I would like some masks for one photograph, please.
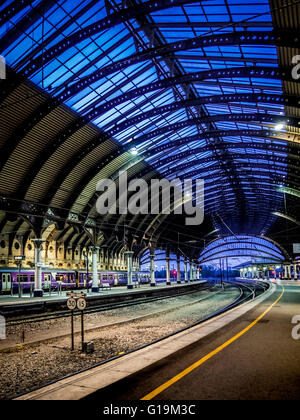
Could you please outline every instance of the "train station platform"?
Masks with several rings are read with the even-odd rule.
[[[173,353],[116,383],[90,394],[88,398],[100,400],[114,396],[118,399],[173,400],[252,400],[256,399],[267,400],[299,400],[300,392],[300,336],[295,329],[294,318],[297,314],[299,324],[300,312],[299,306],[300,296],[299,285],[281,280],[280,284],[273,283],[273,290],[268,293],[267,298],[251,309],[251,304],[245,304],[244,309],[250,308],[236,318],[214,331],[207,329],[208,334],[202,338],[199,334],[198,339]],[[239,312],[242,308],[231,311]],[[94,386],[92,379],[89,386]],[[223,319],[229,316],[225,313]]]
[[[18,399],[92,399],[98,401],[127,400],[169,400],[244,399],[248,400],[257,399],[275,400],[280,399],[299,399],[300,391],[300,342],[292,331],[295,326],[292,322],[293,317],[298,314],[300,319],[299,305],[300,291],[298,285],[281,282],[281,284],[273,283],[269,291],[255,300],[247,303],[205,323],[121,358],[70,377],[20,397]]]
[[[128,300],[133,299],[136,297],[162,295],[169,292],[176,294],[176,291],[185,288],[189,289],[206,283],[208,280],[200,280],[187,283],[178,284],[174,281],[170,286],[165,283],[157,283],[156,287],[152,287],[148,284],[142,284],[132,289],[129,289],[125,286],[119,286],[103,289],[96,293],[89,291],[88,294],[86,289],[76,290],[76,292],[81,291],[86,294],[86,298],[88,305],[98,304],[99,302],[104,303],[114,302],[117,300]],[[17,295],[4,295],[0,296],[0,314],[9,316],[26,313],[27,314],[38,311],[55,310],[66,309],[66,301],[68,297],[67,294],[71,291],[63,291],[59,294],[53,291],[52,293],[46,292],[43,297],[32,297],[28,294],[24,294],[20,299]]]
[[[257,399],[299,399],[300,391],[300,341],[292,321],[295,315],[300,315],[299,308],[300,289],[298,285],[281,282],[280,284],[273,283],[269,291],[258,298],[211,320],[133,353],[55,383],[20,397],[18,399],[92,399],[97,401],[128,400],[169,400],[244,399],[248,400]]]

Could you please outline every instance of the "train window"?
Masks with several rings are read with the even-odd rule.
[[[6,274],[2,274],[2,282],[6,282]]]
[[[34,275],[30,275],[30,282],[34,282]]]
[[[28,275],[21,275],[17,274],[17,281],[20,282],[18,281],[23,282],[28,282]]]

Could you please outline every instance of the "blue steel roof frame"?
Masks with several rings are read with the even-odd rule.
[[[177,115],[177,117],[173,115],[169,115],[166,120],[163,120],[169,124],[170,122],[181,121],[179,120],[185,116],[184,112],[182,112]],[[182,130],[182,132],[178,131],[175,136],[179,138],[181,137],[185,137],[186,135],[190,135],[195,132],[193,128],[190,128],[190,129],[186,131]],[[245,47],[244,46],[245,51],[242,51],[244,47],[238,47],[241,51],[241,56],[240,58],[248,59],[246,54],[252,54],[251,49],[250,47],[245,49]],[[226,54],[226,48],[217,47],[218,53],[222,55]],[[160,119],[154,119],[154,123],[153,126],[161,126],[162,122]],[[189,16],[189,15],[186,11],[186,6],[184,6],[179,9],[181,10],[185,10],[184,14],[185,16]],[[203,89],[205,89],[205,85],[204,88],[201,84],[199,85],[200,93],[203,93]],[[131,84],[134,80],[134,75],[130,76],[129,81]],[[241,106],[244,111],[244,107],[248,107],[248,104],[245,104],[241,103]],[[126,138],[126,134],[122,133],[118,139],[124,137]],[[241,91],[237,88],[233,88],[233,92],[238,92]],[[260,107],[259,104],[256,108],[256,112],[260,112]],[[158,97],[157,101],[164,101],[163,97],[161,98]],[[213,69],[213,63],[209,62],[209,60],[208,59],[208,63]],[[219,82],[221,87],[222,85],[222,81],[220,80],[216,82],[218,83]],[[196,143],[192,146],[199,147],[199,144]],[[114,87],[116,89],[118,85],[115,82]],[[154,102],[153,107],[153,108],[157,106],[156,102],[155,104]],[[222,110],[220,111],[223,112],[225,108],[218,108]],[[269,25],[268,28],[262,28],[265,30],[269,30]],[[224,57],[224,63],[227,59],[229,58]],[[236,123],[236,129],[239,129],[239,127]],[[222,87],[221,88],[222,93],[224,93],[224,91]],[[266,2],[261,1],[263,2],[260,3],[265,3],[265,8],[266,6]],[[131,118],[134,114],[129,114]],[[251,63],[251,59],[249,56],[249,60]],[[154,17],[154,14],[151,14],[152,17]],[[146,101],[148,100],[147,96],[146,98],[145,96]],[[149,101],[147,105],[149,108]],[[230,107],[229,108],[229,112],[231,112]],[[282,108],[277,108],[281,110],[282,112]],[[211,16],[215,16],[213,13]],[[270,89],[271,85],[270,87],[268,83],[268,86]],[[200,31],[199,27],[197,30]],[[274,59],[275,54],[272,58]],[[224,127],[225,128],[226,126],[226,122]],[[205,29],[207,32],[207,27]],[[206,50],[206,55],[207,53],[207,48]],[[206,20],[209,22],[209,19]],[[168,10],[172,10],[174,9],[170,9]],[[247,128],[251,128],[250,126]],[[202,154],[199,156],[203,156]],[[204,15],[207,17],[209,16]],[[216,52],[213,53],[216,54]],[[276,112],[275,109],[274,112]],[[132,135],[132,133],[129,134]],[[278,83],[277,86],[278,88]],[[262,88],[264,87],[263,85]],[[148,128],[149,130],[149,125]]]
[[[279,260],[284,260],[285,258],[281,250],[275,244],[264,238],[260,237],[255,238],[251,236],[229,236],[223,238],[217,239],[206,246],[205,250],[200,254],[200,260],[203,261],[209,259],[211,255],[221,253],[230,249],[236,249],[234,248],[244,249],[248,251],[263,252],[267,249],[269,253],[275,257],[279,257]]]

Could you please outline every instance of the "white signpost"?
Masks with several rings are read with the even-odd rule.
[[[66,303],[69,310],[70,308],[71,312],[71,350],[74,350],[74,311],[76,308],[81,311],[81,336],[82,352],[84,348],[84,321],[83,312],[87,305],[86,298],[86,294],[81,292],[77,293],[72,291],[72,292],[67,293],[68,298]]]

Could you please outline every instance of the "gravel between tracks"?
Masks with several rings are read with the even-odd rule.
[[[66,375],[88,367],[117,355],[153,341],[194,323],[230,303],[239,296],[239,289],[229,287],[224,291],[200,302],[174,311],[122,325],[96,329],[85,334],[85,341],[94,341],[95,351],[92,355],[85,355],[80,353],[80,338],[76,336],[75,343],[76,349],[71,353],[70,348],[70,337],[52,339],[45,342],[14,350],[8,353],[0,353],[0,399],[9,399],[19,393],[28,392],[49,382],[60,378]],[[93,324],[97,326],[107,323],[165,309],[191,301],[206,296],[211,292],[203,291],[191,296],[184,296],[156,302],[140,305],[141,307],[122,308],[117,311],[108,311],[101,313],[86,315],[87,325]],[[55,328],[61,329],[67,318],[39,323],[44,325],[31,324],[25,328],[32,328],[35,334]],[[15,330],[21,327],[10,327]]]

